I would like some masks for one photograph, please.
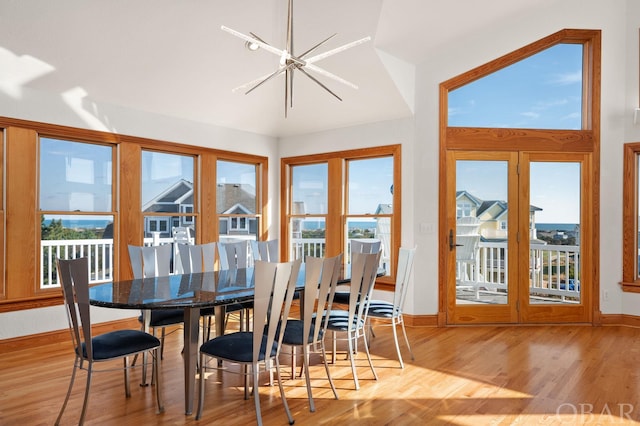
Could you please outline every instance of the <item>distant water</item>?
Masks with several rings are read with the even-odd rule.
[[[349,221],[349,229],[376,229],[376,221]],[[306,230],[325,229],[326,225],[324,221],[310,220],[305,220],[301,223],[303,223],[303,229]]]
[[[540,231],[574,231],[577,225],[578,224],[572,223],[536,223],[536,229]]]
[[[63,219],[62,223],[65,228],[78,229],[104,229],[108,224],[112,222],[111,220],[69,220]],[[45,224],[48,225],[51,223],[51,220],[44,220]]]

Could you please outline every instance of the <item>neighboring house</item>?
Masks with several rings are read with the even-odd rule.
[[[457,218],[466,217],[476,217],[480,222],[479,232],[483,240],[502,241],[507,239],[508,229],[508,207],[507,202],[500,200],[482,200],[476,197],[464,190],[456,192]],[[531,241],[537,240],[535,213],[542,210],[541,208],[531,205],[529,210],[530,236]]]
[[[143,212],[148,213],[152,212],[175,213],[194,213],[193,183],[186,180],[181,179],[144,205]],[[256,210],[256,202],[255,189],[249,185],[235,184],[218,184],[217,196],[216,200],[219,214],[232,215],[254,215]],[[146,237],[151,237],[153,232],[160,232],[160,238],[172,237],[172,229],[180,227],[194,228],[194,216],[146,216],[144,228]],[[221,217],[219,233],[223,235],[257,235],[257,219],[253,217],[231,217]]]
[[[183,179],[181,179],[152,199],[143,206],[143,212],[148,213],[152,212],[175,213],[193,213],[194,209],[193,188],[193,183]],[[159,237],[162,238],[171,237],[172,228],[177,227],[191,227],[194,225],[193,216],[177,216],[173,217],[165,216],[146,216],[144,225],[145,237],[151,237],[153,232],[160,232]]]
[[[233,183],[218,183],[216,194],[216,203],[219,214],[230,215],[255,215],[256,211],[256,202],[255,187],[250,185]],[[221,217],[219,225],[219,235],[258,235],[258,223],[256,217]]]

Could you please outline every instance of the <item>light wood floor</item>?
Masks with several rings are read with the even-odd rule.
[[[407,355],[405,369],[398,368],[390,328],[379,328],[371,346],[379,381],[373,380],[362,351],[358,357],[361,390],[355,392],[347,361],[341,356],[332,370],[340,398],[334,401],[320,364],[311,369],[317,412],[310,413],[303,380],[285,380],[286,392],[297,425],[321,424],[408,425],[441,424],[456,425],[543,424],[637,424],[640,420],[640,329],[620,327],[557,326],[504,327],[483,326],[462,328],[408,328],[416,359],[412,362]],[[105,425],[153,424],[166,425],[191,425],[217,423],[227,425],[255,424],[253,400],[243,400],[239,377],[228,373],[211,376],[207,385],[205,413],[201,422],[184,415],[181,346],[181,330],[168,337],[163,365],[165,413],[156,415],[152,388],[132,387],[132,397],[125,400],[121,372],[95,374],[87,423]],[[66,390],[72,364],[70,344],[48,344],[35,349],[0,355],[0,425],[51,425],[55,420]],[[277,387],[260,386],[264,423],[271,425],[287,425]],[[63,420],[64,425],[78,424],[85,374],[81,373]],[[132,386],[140,376],[137,369],[132,375]]]

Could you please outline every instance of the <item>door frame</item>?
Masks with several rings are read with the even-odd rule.
[[[585,306],[589,311],[590,322],[594,325],[601,325],[599,272],[600,172],[600,111],[601,91],[600,86],[601,64],[601,30],[564,29],[559,31],[445,81],[440,84],[439,103],[439,201],[438,209],[439,221],[438,233],[439,239],[438,249],[439,289],[438,312],[438,326],[447,326],[447,280],[446,259],[449,251],[446,243],[450,226],[447,220],[446,185],[446,154],[451,150],[524,151],[590,153],[589,199],[591,203],[591,217],[586,218],[591,227],[589,242],[591,264],[584,267],[589,269],[591,277],[590,287],[591,291],[590,306]],[[540,130],[505,128],[457,128],[448,126],[448,92],[560,43],[577,43],[583,45],[583,62],[582,66],[583,90],[582,126],[580,130]]]

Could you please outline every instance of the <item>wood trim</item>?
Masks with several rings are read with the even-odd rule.
[[[40,222],[39,213],[35,210],[39,185],[37,176],[38,160],[37,148],[38,142],[38,135],[36,130],[13,127],[5,128],[6,136],[6,235],[6,245],[12,249],[7,251],[5,277],[8,284],[6,291],[7,299],[25,299],[35,296],[39,291],[39,286],[37,282],[37,274],[39,262],[35,255],[39,252]]]
[[[200,195],[199,199],[200,201],[197,228],[197,232],[199,235],[199,244],[213,242],[218,240],[219,224],[219,220],[210,220],[204,212],[217,212],[217,200],[216,196],[217,180],[217,157],[209,153],[205,153],[200,156],[199,181]]]
[[[640,153],[640,142],[624,144],[623,153],[623,218],[622,251],[623,255],[622,264],[622,287],[623,291],[636,292],[640,292],[640,280],[638,276],[639,273],[637,264],[638,260],[638,239],[637,235],[638,227],[638,205],[639,201],[637,196],[638,192],[638,160]]]

